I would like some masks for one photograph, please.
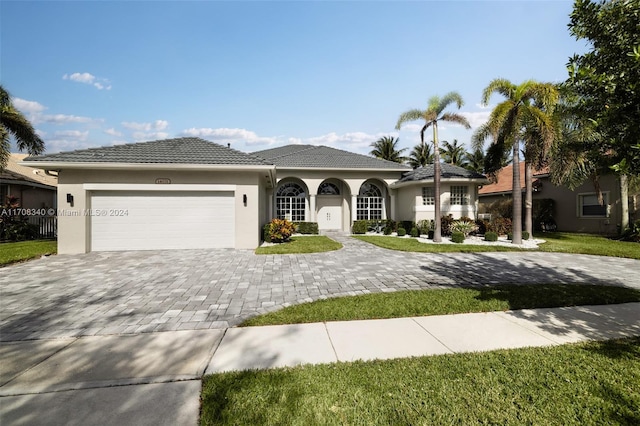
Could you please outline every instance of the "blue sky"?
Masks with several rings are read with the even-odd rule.
[[[479,105],[483,88],[494,78],[502,77],[518,83],[528,79],[557,82],[565,79],[568,58],[586,47],[572,38],[567,29],[572,1],[460,1],[242,2],[141,2],[55,2],[0,2],[0,81],[14,98],[14,102],[36,126],[50,152],[182,136],[198,136],[248,152],[291,143],[322,144],[361,153],[370,151],[369,144],[382,136],[399,136],[401,147],[413,147],[419,140],[419,122],[394,130],[399,114],[411,108],[425,108],[430,97],[457,90],[466,101],[461,110],[475,127],[485,122],[490,110]],[[443,125],[439,139],[468,144],[472,133],[454,125]],[[495,95],[490,102],[493,106],[501,99]]]

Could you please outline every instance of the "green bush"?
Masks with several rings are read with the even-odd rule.
[[[404,228],[400,227],[398,227],[397,232],[397,236],[402,237],[406,235],[406,230]]]
[[[383,231],[384,235],[389,235],[396,230],[397,226],[395,221],[390,219],[387,219],[386,222],[385,227]]]
[[[414,228],[411,228],[410,235],[413,237],[419,237],[420,234],[417,228],[416,227],[412,227]]]
[[[273,219],[269,225],[269,233],[270,241],[273,242],[279,243],[288,241],[291,236],[295,231],[295,227],[292,223],[285,219]]]
[[[512,232],[508,232],[507,235],[507,239],[509,240],[513,240],[513,236]]]
[[[421,235],[422,234],[428,234],[429,230],[433,230],[433,221],[431,220],[421,220],[417,223],[417,227]]]
[[[263,240],[270,243],[271,242],[270,231],[270,223],[268,223],[264,225],[263,230]]]
[[[451,226],[454,221],[452,214],[447,216],[442,216],[441,221],[441,235],[443,236],[447,236],[451,235],[452,229],[451,231]]]
[[[487,231],[485,234],[485,241],[494,242],[498,240],[498,234],[495,232],[491,231]]]
[[[296,232],[307,235],[310,234],[319,234],[318,225],[316,222],[293,222],[293,223],[296,227]]]
[[[367,230],[368,224],[366,220],[357,220],[353,222],[352,231],[353,234],[365,234]]]
[[[511,232],[512,226],[512,222],[510,218],[498,217],[489,222],[487,226],[487,230],[495,232],[499,235],[506,235]]]
[[[473,221],[459,220],[453,222],[450,227],[452,232],[462,232],[467,237],[471,232],[475,232],[477,229],[477,227]]]
[[[398,227],[402,227],[403,228],[406,230],[410,230],[416,226],[414,221],[401,221],[399,222],[398,223]]]
[[[529,240],[530,236],[528,232],[524,231],[522,233],[522,239],[525,240]]]
[[[455,243],[463,243],[464,239],[465,239],[465,235],[463,232],[457,231],[453,231],[451,235],[451,241]]]
[[[6,223],[0,222],[2,238],[9,241],[19,241],[32,240],[38,237],[38,225],[28,223],[26,219],[24,220],[16,220]]]
[[[428,234],[428,239],[433,239],[434,237],[434,230],[429,230],[427,234]]]

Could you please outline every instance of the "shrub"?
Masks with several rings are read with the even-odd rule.
[[[389,235],[396,230],[396,223],[394,220],[388,219],[387,218],[386,223],[383,232],[385,235]]]
[[[501,217],[511,219],[513,215],[513,203],[511,199],[498,200],[494,202],[487,207],[487,212],[491,214],[493,218],[494,217]]]
[[[271,242],[270,231],[270,223],[268,223],[264,225],[263,230],[263,240],[270,243]]]
[[[528,232],[524,231],[522,233],[522,239],[525,240],[529,240],[530,236]]]
[[[442,216],[441,221],[441,235],[443,236],[447,236],[451,235],[451,225],[454,221],[454,220],[451,214],[447,216]]]
[[[429,230],[428,233],[428,239],[433,239],[434,237],[434,230]]]
[[[476,232],[477,228],[474,222],[470,221],[459,220],[452,222],[450,227],[452,232],[460,232],[467,236],[472,232]]]
[[[499,235],[506,235],[511,231],[512,227],[512,222],[510,218],[497,217],[489,223],[489,226],[487,226],[487,230],[495,232]]]
[[[353,234],[365,234],[367,230],[368,224],[366,220],[357,220],[353,222],[352,230]]]
[[[413,237],[419,237],[420,234],[417,228],[416,227],[412,227],[414,228],[411,228],[410,235]]]
[[[635,222],[630,223],[629,227],[623,232],[622,236],[622,240],[632,242],[640,242],[640,220],[636,220]]]
[[[509,240],[513,240],[513,236],[512,232],[508,232],[507,235],[507,239]]]
[[[494,242],[498,240],[498,235],[497,233],[492,231],[489,231],[485,233],[485,241]]]
[[[269,235],[271,242],[279,243],[288,241],[291,236],[295,230],[295,226],[289,221],[285,219],[273,219],[269,225]]]
[[[555,223],[553,218],[555,214],[555,200],[546,198],[544,199],[534,199],[532,207],[532,213],[534,229],[538,231],[542,231],[547,229],[551,223]]]
[[[400,238],[401,237],[406,235],[406,230],[404,228],[400,227],[397,230],[397,234]]]
[[[403,228],[406,230],[410,230],[416,226],[414,221],[401,221],[399,222],[398,223],[398,227],[402,227]]]
[[[477,233],[482,234],[486,234],[488,225],[489,225],[489,221],[485,220],[476,220],[475,223],[477,227]]]
[[[464,239],[465,239],[465,235],[463,232],[457,231],[453,231],[451,235],[451,241],[455,243],[463,243]]]
[[[38,237],[38,225],[28,223],[26,219],[23,220],[16,220],[6,223],[2,223],[2,238],[11,241],[19,241],[32,240]]]
[[[293,222],[296,228],[296,232],[300,233],[301,234],[319,234],[318,225],[316,222]]]
[[[433,221],[431,220],[421,220],[417,223],[417,227],[421,235],[422,234],[428,234],[429,230],[433,230]]]

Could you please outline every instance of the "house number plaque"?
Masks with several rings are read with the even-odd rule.
[[[170,184],[171,182],[172,181],[168,178],[157,178],[155,181],[156,184]]]

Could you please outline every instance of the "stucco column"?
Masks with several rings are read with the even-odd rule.
[[[396,198],[395,191],[392,191],[390,195],[390,204],[391,202],[390,209],[390,215],[392,215],[388,218],[391,219],[395,220],[396,218]]]
[[[275,217],[274,210],[274,203],[275,193],[271,194],[267,197],[268,201],[268,222],[269,222]]]
[[[310,222],[317,222],[316,201],[316,195],[314,194],[310,194]]]
[[[357,195],[352,195],[351,214],[352,212],[352,222],[356,221],[357,219]]]

